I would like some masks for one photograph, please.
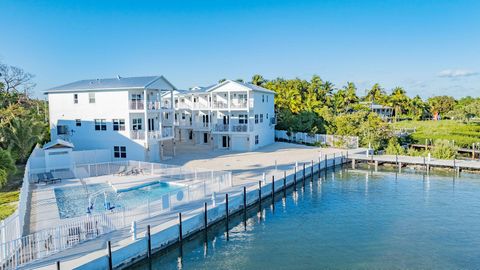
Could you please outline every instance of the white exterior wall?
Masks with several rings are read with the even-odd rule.
[[[130,140],[131,123],[129,107],[129,91],[95,91],[95,103],[89,103],[89,92],[78,92],[78,104],[74,104],[74,93],[48,93],[50,120],[51,136],[51,140],[58,138],[65,139],[73,143],[76,151],[83,150],[106,149],[110,150],[113,158],[113,146],[126,146],[127,152],[127,159],[140,160],[145,160],[145,152],[144,141]],[[112,119],[125,119],[125,131],[113,131]],[[105,119],[107,124],[107,131],[95,131],[94,119]],[[69,135],[57,135],[57,125],[68,125]],[[76,126],[75,119],[81,119],[81,126]],[[143,128],[145,131],[147,123],[143,118]]]
[[[253,115],[252,123],[254,123],[254,131],[250,141],[252,149],[254,149],[274,143],[275,139],[275,125],[270,124],[271,122],[271,118],[275,117],[274,106],[274,93],[253,92],[254,100],[254,108],[252,113]],[[259,115],[259,123],[255,125],[255,118],[254,120],[256,114]],[[255,145],[255,137],[257,134],[259,137],[259,144]],[[263,122],[260,122],[260,114],[263,114]],[[264,96],[264,100],[262,103],[262,94]]]

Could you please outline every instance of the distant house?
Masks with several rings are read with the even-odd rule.
[[[376,113],[381,117],[385,119],[388,119],[392,117],[393,115],[393,108],[389,106],[386,106],[374,103],[375,102],[361,102],[359,103],[371,109],[371,111]]]

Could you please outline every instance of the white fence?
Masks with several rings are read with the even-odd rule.
[[[113,211],[60,220],[61,225],[37,232],[11,241],[4,243],[0,246],[0,269],[14,269],[18,267],[58,252],[82,242],[130,225],[132,221],[140,221],[163,213],[175,207],[192,201],[203,200],[213,193],[232,186],[232,177],[230,172],[186,169],[181,167],[133,161],[79,165],[75,167],[75,174],[82,178],[104,175],[116,174],[124,170],[135,170],[147,174],[159,175],[163,181],[188,180],[187,184],[183,184],[181,187],[161,196],[161,199],[153,201],[148,200],[147,205],[131,208],[118,208]]]
[[[359,140],[357,136],[342,136],[338,135],[316,134],[311,137],[308,133],[296,132],[292,132],[289,137],[286,130],[275,130],[275,136],[276,140],[281,141],[285,141],[299,143],[314,144],[319,143],[326,146],[333,147],[345,148],[349,148],[353,149],[358,148],[359,144]]]

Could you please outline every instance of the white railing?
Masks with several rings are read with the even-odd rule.
[[[114,162],[80,165],[75,167],[75,174],[80,178],[114,174],[118,173],[126,167],[140,171],[145,174],[161,175],[162,181],[174,182],[180,180],[189,180],[187,184],[181,184],[181,187],[163,195],[158,200],[148,201],[145,205],[129,208],[118,208],[111,212],[97,213],[74,218],[62,219],[60,225],[9,241],[0,245],[0,269],[14,269],[76,245],[85,241],[113,231],[127,227],[134,221],[139,221],[159,215],[185,203],[201,200],[210,197],[213,192],[218,192],[232,186],[232,177],[230,172],[202,170],[194,170],[175,166],[160,164],[135,161],[125,161],[121,162]]]
[[[219,108],[223,109],[224,108],[228,108],[228,104],[226,102],[218,101],[214,101],[213,106],[213,108]]]
[[[130,100],[129,102],[129,106],[130,110],[144,110],[144,102],[142,101],[134,101]]]
[[[229,125],[227,124],[216,124],[214,130],[214,131],[221,132],[228,132],[229,130]]]
[[[247,109],[247,101],[233,101],[232,99],[231,104],[231,108],[236,109]]]
[[[145,131],[141,130],[131,130],[130,133],[130,138],[136,140],[144,140],[145,138]]]
[[[232,132],[248,132],[248,124],[240,124],[236,125],[233,125],[232,128]]]
[[[291,134],[287,134],[287,131],[281,130],[275,130],[275,138],[280,141],[286,141],[298,143],[316,144],[319,143],[328,146],[332,147],[347,148],[358,148],[359,144],[359,140],[357,136],[343,136],[337,135],[317,134],[311,135],[307,133],[297,132],[292,132]]]

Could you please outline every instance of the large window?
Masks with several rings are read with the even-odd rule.
[[[78,104],[78,94],[74,94],[73,97],[74,104]]]
[[[239,124],[247,124],[248,122],[248,115],[244,115],[240,114],[239,117]]]
[[[137,118],[132,120],[132,130],[142,130],[142,120],[141,118]]]
[[[116,131],[124,131],[125,129],[125,120],[123,119],[115,119],[111,120],[113,121],[113,130]]]
[[[107,130],[106,121],[105,119],[96,119],[94,120],[95,126],[95,130],[98,131],[105,131]]]
[[[127,157],[126,150],[126,146],[114,146],[114,158],[125,158]]]
[[[89,92],[89,103],[95,103],[95,92],[91,92],[90,94]]]
[[[68,133],[68,126],[66,125],[57,125],[57,135],[67,135]]]

